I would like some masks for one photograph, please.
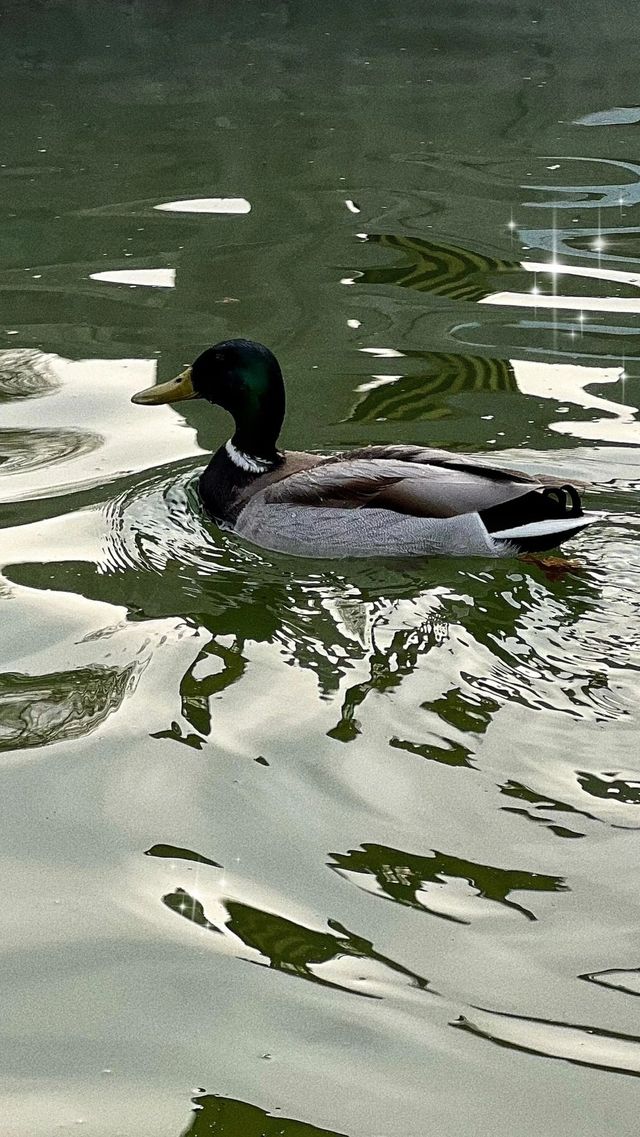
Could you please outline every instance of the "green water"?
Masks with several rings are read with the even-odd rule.
[[[234,4],[202,0],[21,1],[0,13],[0,605],[0,862],[5,900],[0,921],[0,1134],[4,1137],[202,1137],[213,1133],[244,1137],[587,1137],[637,1132],[640,1057],[638,904],[640,819],[638,337],[640,232],[636,4],[518,0],[249,0]],[[606,516],[555,561],[316,562],[266,555],[203,522],[193,490],[196,473],[230,429],[223,412],[200,403],[148,409],[130,405],[133,391],[174,374],[207,344],[237,334],[263,340],[279,354],[290,399],[284,445],[327,450],[390,440],[427,442],[590,481],[588,504]],[[200,209],[156,208],[197,198]]]

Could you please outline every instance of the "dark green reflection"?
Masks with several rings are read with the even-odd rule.
[[[487,729],[500,705],[497,699],[481,693],[477,689],[465,690],[455,685],[439,698],[423,705],[437,714],[445,722],[456,730],[483,735]],[[473,681],[473,676],[467,676],[462,676]]]
[[[635,260],[640,254],[640,230],[623,227],[617,230],[607,232],[606,245],[609,257],[621,257]],[[593,257],[594,232],[590,230],[582,234],[578,235],[571,234],[564,236],[563,243],[568,249],[583,253]]]
[[[515,798],[533,806],[533,810],[522,807],[502,806],[503,811],[522,816],[534,822],[542,824],[557,836],[567,838],[582,838],[584,834],[549,821],[546,817],[541,816],[538,811],[543,810],[547,812],[563,812],[583,817],[589,820],[597,820],[594,816],[571,805],[538,793],[518,782],[509,779],[506,784],[500,787],[501,793],[508,797]]]
[[[480,694],[474,689],[464,690],[455,685],[439,698],[423,704],[424,709],[436,714],[444,726],[437,729],[444,734],[449,726],[453,732],[461,731],[473,735],[484,734],[500,704],[496,699]],[[447,737],[441,737],[436,741],[422,742],[392,737],[389,741],[389,746],[444,765],[475,769],[472,749],[464,744]],[[469,681],[475,684],[474,676],[465,676]]]
[[[429,620],[418,626],[400,628],[393,636],[390,643],[386,644],[376,635],[375,620],[372,624],[369,675],[365,680],[348,688],[345,693],[339,722],[328,732],[328,736],[343,742],[352,741],[361,731],[361,725],[356,716],[356,712],[371,692],[389,693],[399,686],[404,678],[413,672],[420,655],[441,644],[448,636],[447,626],[442,622]]]
[[[363,705],[370,695],[392,695],[419,666],[427,653],[455,647],[462,627],[502,665],[478,674],[462,670],[448,690],[422,706],[443,725],[428,725],[429,735],[437,734],[433,749],[418,732],[406,738],[392,736],[394,746],[452,765],[470,766],[475,736],[484,732],[504,700],[545,707],[547,690],[563,694],[567,662],[538,649],[535,638],[527,634],[528,613],[542,602],[552,602],[558,619],[568,631],[592,605],[599,591],[589,576],[572,573],[550,576],[542,566],[495,562],[470,566],[443,558],[358,565],[354,562],[329,565],[255,552],[213,526],[204,527],[190,498],[190,474],[177,476],[154,478],[138,500],[132,490],[114,499],[107,566],[81,561],[14,564],[4,570],[10,581],[34,588],[63,590],[127,607],[132,620],[178,615],[208,640],[194,649],[194,658],[177,681],[182,716],[165,721],[153,737],[200,750],[216,735],[216,699],[243,679],[252,643],[272,643],[286,662],[314,672],[323,698],[339,691],[341,703],[328,736],[346,744],[362,733]],[[574,658],[570,713],[578,717],[602,704],[602,691],[607,688],[608,661],[603,659],[597,668]],[[366,660],[366,674],[359,668],[353,681],[353,665]],[[435,588],[439,595],[437,610],[431,606]]]
[[[347,420],[356,422],[440,420],[451,416],[454,412],[448,402],[453,396],[470,393],[517,393],[518,389],[512,366],[508,360],[484,358],[448,353],[404,351],[404,357],[421,359],[421,369],[418,375],[406,375],[364,393],[354,407]]]
[[[345,1135],[317,1127],[308,1123],[270,1114],[258,1107],[234,1099],[220,1097],[216,1095],[204,1094],[194,1099],[194,1116],[187,1129],[183,1131],[181,1137],[242,1137],[345,1137]]]
[[[496,291],[529,291],[534,281],[533,273],[523,269],[519,259],[503,260],[473,251],[461,245],[401,234],[387,233],[368,233],[364,248],[372,245],[401,254],[401,259],[394,264],[357,267],[356,285],[393,285],[456,301],[479,302]],[[598,280],[578,277],[572,280],[572,293],[591,296],[598,287]],[[554,279],[551,273],[541,271],[534,275],[539,294],[553,295]],[[578,249],[581,243],[592,245],[594,236],[592,232],[589,238],[570,237],[566,244]],[[623,287],[627,295],[632,295],[632,286],[627,284]]]
[[[170,845],[161,844],[157,844],[146,850],[145,855],[173,860],[186,860],[201,863],[212,867],[219,868],[223,867],[219,863],[189,849]]]
[[[96,666],[69,671],[32,676],[15,673],[0,674],[0,751],[31,748],[81,737],[91,732],[121,705],[135,669]]]
[[[183,676],[180,685],[181,712],[183,716],[197,734],[193,736],[184,736],[174,733],[173,737],[188,744],[190,738],[206,737],[210,734],[212,727],[210,700],[242,677],[246,667],[246,661],[242,652],[242,645],[236,641],[230,646],[219,643],[216,638],[212,638],[198,654]],[[205,660],[217,660],[220,664],[220,670],[201,679],[195,678],[195,671]],[[259,617],[256,622],[258,632]],[[197,746],[195,740],[192,745]]]
[[[359,285],[386,285],[391,284],[456,300],[477,302],[496,290],[498,285],[491,279],[492,275],[519,270],[518,263],[493,258],[468,250],[462,246],[391,233],[375,234],[368,234],[368,242],[401,254],[402,258],[396,265],[368,267],[360,272],[355,283]]]
[[[167,907],[206,930],[221,934],[221,930],[206,917],[203,905],[182,888],[178,888],[162,897],[162,901]]]
[[[269,961],[267,965],[257,964],[325,986],[348,991],[371,998],[379,996],[318,975],[310,968],[330,963],[346,956],[378,962],[390,971],[404,975],[412,986],[425,991],[429,984],[427,980],[376,951],[371,942],[349,931],[337,921],[327,920],[331,933],[316,931],[283,917],[234,900],[224,901],[229,918],[222,929],[208,920],[202,904],[180,887],[173,892],[162,897],[163,903],[184,918],[216,933],[227,931],[233,933],[247,947],[257,951]],[[358,981],[367,980],[366,971]]]
[[[633,805],[640,804],[640,781],[621,779],[614,774],[599,776],[585,772],[578,771],[578,781],[584,791],[594,797]]]
[[[463,745],[442,740],[438,745],[431,743],[415,743],[395,737],[390,740],[389,744],[392,748],[402,750],[419,756],[428,760],[435,761],[445,765],[475,768],[471,758],[469,749]]]
[[[435,851],[429,856],[422,856],[371,843],[364,843],[359,850],[351,850],[346,854],[332,853],[330,867],[352,875],[367,874],[375,877],[383,893],[390,899],[404,905],[423,910],[452,922],[468,925],[469,921],[431,908],[423,897],[418,898],[417,892],[428,892],[430,884],[440,885],[450,880],[466,881],[481,898],[496,902],[521,913],[532,921],[537,918],[530,910],[507,898],[514,891],[557,892],[567,890],[563,878],[518,870],[502,869],[465,860]]]

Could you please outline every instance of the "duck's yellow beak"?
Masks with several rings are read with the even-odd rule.
[[[169,403],[199,397],[193,386],[191,375],[193,369],[189,367],[174,379],[159,385],[150,387],[133,395],[131,401],[136,404],[143,405],[153,405]]]

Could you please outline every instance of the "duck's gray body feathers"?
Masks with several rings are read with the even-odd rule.
[[[378,556],[449,555],[506,556],[512,547],[499,550],[476,512],[448,518],[419,518],[382,508],[357,509],[337,507],[279,504],[268,500],[268,491],[262,491],[254,496],[242,512],[234,528],[241,537],[270,550],[301,556],[333,558]]]
[[[341,557],[425,555],[446,554],[453,555],[508,556],[518,549],[511,541],[496,539],[488,530],[479,513],[515,500],[550,485],[564,485],[558,478],[533,478],[525,474],[489,467],[444,451],[412,446],[382,446],[331,457],[291,453],[278,468],[254,479],[239,492],[230,522],[235,532],[251,542],[271,550],[304,556]],[[575,519],[575,531],[588,521]]]

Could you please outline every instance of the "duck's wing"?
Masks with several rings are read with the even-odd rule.
[[[462,455],[457,455],[445,450],[409,444],[384,444],[369,446],[324,459],[324,463],[354,459],[370,459],[376,461],[399,460],[418,465],[429,465],[470,472],[476,471],[480,474],[490,476],[493,481],[506,480],[529,483],[530,489],[536,485],[563,486],[567,484],[567,479],[543,473],[532,475],[517,469],[507,469],[490,465]],[[589,483],[571,478],[570,483],[576,490],[584,491]]]
[[[424,518],[443,518],[483,511],[517,499],[543,486],[542,482],[526,475],[484,466],[443,452],[414,448],[419,457],[407,458],[407,448],[380,448],[381,454],[371,454],[372,447],[365,458],[352,454],[347,457],[333,459],[285,478],[269,486],[265,491],[265,503],[357,509],[373,507]],[[392,453],[398,450],[405,451],[400,459]]]

